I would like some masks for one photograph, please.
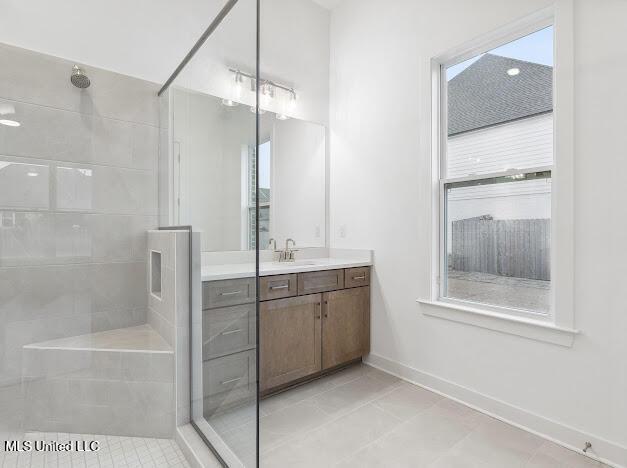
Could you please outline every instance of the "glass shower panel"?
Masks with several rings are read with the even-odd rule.
[[[258,238],[256,196],[257,186],[257,143],[256,120],[257,0],[238,0],[226,15],[169,88],[172,138],[172,224],[193,226],[194,231],[200,231],[202,266],[202,308],[192,311],[191,382],[191,420],[197,431],[227,466],[257,467],[257,311],[255,253]],[[212,265],[238,262],[242,265],[234,277],[219,277],[210,275]]]

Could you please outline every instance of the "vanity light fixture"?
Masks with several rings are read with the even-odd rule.
[[[510,76],[515,76],[519,74],[520,73],[520,69],[518,68],[511,68],[507,70],[507,74]]]
[[[266,111],[262,108],[268,106],[271,99],[275,98],[278,90],[289,96],[289,101],[288,103],[289,109],[294,109],[296,102],[296,92],[294,88],[268,79],[260,79],[259,82],[260,89],[259,89],[262,100],[259,112],[261,114]],[[234,79],[236,83],[242,83],[245,78],[250,80],[250,91],[253,93],[257,91],[256,86],[256,75],[242,71],[238,69],[229,68],[229,71],[234,74]],[[250,111],[256,112],[256,110],[253,106]],[[280,115],[287,115],[283,113]]]
[[[18,127],[21,125],[20,122],[14,120],[6,119],[0,119],[0,124],[3,125],[11,127]]]

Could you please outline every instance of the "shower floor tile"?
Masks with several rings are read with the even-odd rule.
[[[81,441],[97,441],[99,445],[99,450],[92,452],[4,452],[4,440],[0,449],[0,467],[5,468],[133,468],[159,468],[163,467],[190,468],[176,442],[169,439],[163,439],[113,436],[58,433],[27,433],[20,437],[14,436],[16,440],[56,442]]]

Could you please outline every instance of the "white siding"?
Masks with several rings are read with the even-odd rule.
[[[452,178],[501,171],[509,169],[519,169],[552,165],[553,151],[553,118],[551,113],[454,136],[448,139],[447,157],[448,177]],[[551,180],[547,179],[533,180],[453,189],[448,193],[447,220],[449,233],[452,227],[452,221],[486,215],[490,215],[496,219],[549,219],[551,212]],[[447,245],[451,249],[451,239],[449,235]]]
[[[501,125],[453,136],[448,139],[447,156],[447,178],[461,177],[473,174],[482,174],[516,168],[525,168],[552,165],[553,155],[553,114],[544,114],[539,116],[524,119]]]

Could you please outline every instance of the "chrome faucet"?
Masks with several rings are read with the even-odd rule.
[[[292,243],[292,247],[296,246],[294,239],[288,238],[285,245],[285,250],[281,251],[279,257],[279,262],[294,262],[295,258],[294,253],[299,250],[291,248],[290,250],[290,242]]]
[[[272,250],[275,252],[276,252],[276,240],[274,238],[270,238],[268,242],[268,247],[272,247],[273,246]]]

